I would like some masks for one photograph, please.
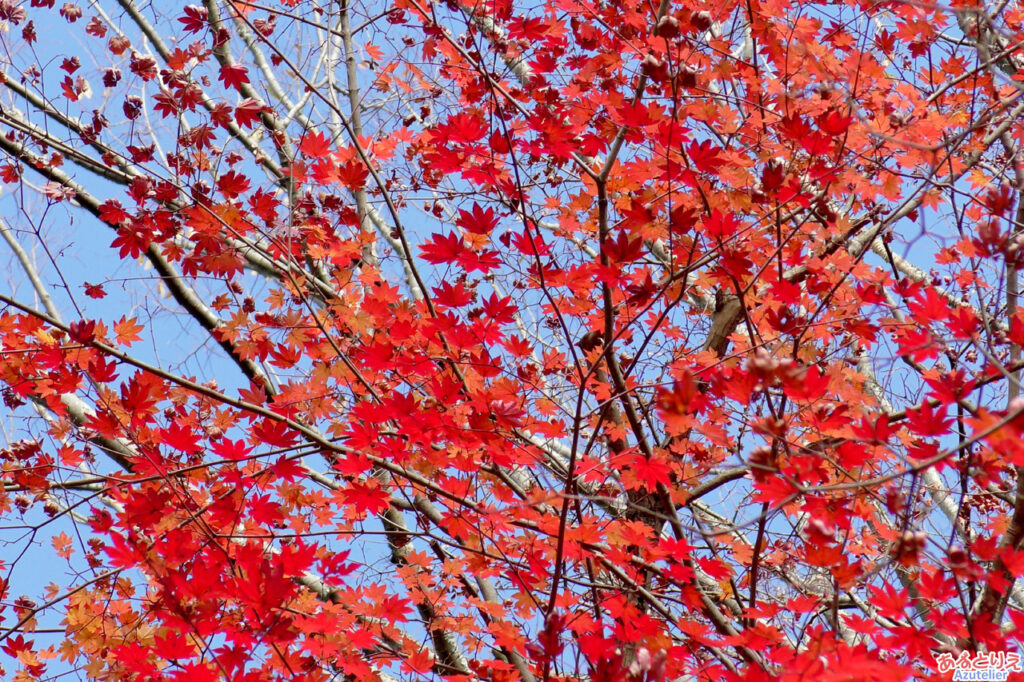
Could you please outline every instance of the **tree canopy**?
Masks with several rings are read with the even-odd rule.
[[[1018,272],[1024,259],[1024,12],[1017,2],[602,0],[208,0],[200,5],[134,0],[0,0],[0,246],[9,274],[0,294],[0,387],[5,408],[0,456],[0,647],[5,679],[188,680],[478,680],[569,681],[950,679],[951,661],[1012,670],[1024,610],[1024,403],[1018,381],[1024,335]]]

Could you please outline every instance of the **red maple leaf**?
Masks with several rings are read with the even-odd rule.
[[[113,360],[108,361],[101,357],[99,357],[90,361],[87,367],[89,374],[94,381],[101,383],[108,383],[114,381],[117,376],[117,363]]]
[[[469,272],[479,271],[487,273],[501,265],[501,261],[497,252],[493,250],[483,250],[475,252],[465,248],[459,255],[457,259],[459,264]]]
[[[853,120],[852,116],[843,115],[835,110],[830,110],[816,119],[820,129],[826,133],[834,137],[840,136],[846,132],[850,126]]]
[[[784,379],[784,391],[787,396],[795,400],[808,401],[814,401],[824,396],[830,383],[830,377],[820,371],[818,367],[813,365],[804,371],[789,378]]]
[[[73,341],[80,343],[90,343],[95,340],[97,326],[95,320],[80,320],[71,323],[68,328],[69,335]]]
[[[936,408],[930,402],[926,402],[918,409],[906,409],[907,421],[913,431],[923,436],[937,436],[947,433],[953,421],[952,418],[946,418],[946,407]]]
[[[620,230],[614,239],[606,240],[602,248],[604,252],[612,262],[621,263],[628,263],[639,259],[643,253],[643,237],[630,235],[626,230]]]
[[[485,235],[490,233],[498,224],[498,219],[493,208],[482,209],[478,204],[474,203],[470,211],[460,210],[457,225],[463,229],[471,233]]]
[[[25,639],[23,635],[19,634],[7,638],[0,649],[12,657],[17,657],[19,652],[26,651],[32,651],[34,647],[34,641]]]
[[[899,344],[899,351],[901,355],[909,356],[916,362],[920,362],[934,358],[939,354],[939,349],[932,334],[926,329],[908,329],[894,335]]]
[[[286,447],[292,445],[295,441],[297,437],[295,433],[288,425],[283,422],[269,418],[265,418],[255,423],[252,430],[255,437],[262,444],[272,447]]]
[[[434,663],[434,658],[429,649],[425,647],[423,647],[405,657],[403,663],[410,671],[418,676],[425,676],[429,674],[433,667]]]
[[[390,504],[390,494],[381,487],[377,479],[369,478],[363,481],[352,481],[341,491],[346,503],[352,505],[360,513],[368,512],[372,514],[377,514],[388,508]]]
[[[238,64],[224,64],[220,69],[218,79],[223,82],[225,86],[233,89],[240,90],[242,85],[249,83],[248,71],[245,66]]]
[[[192,5],[189,5],[184,8],[184,16],[178,18],[178,21],[183,25],[183,29],[188,33],[197,33],[205,28],[208,20],[208,13],[206,9]]]
[[[688,156],[697,169],[709,173],[715,173],[725,163],[725,159],[720,155],[720,150],[708,140],[691,143],[686,149]]]
[[[739,224],[734,214],[724,214],[716,208],[709,217],[705,219],[703,226],[705,233],[710,237],[714,239],[725,239],[734,235],[739,228]]]
[[[706,401],[699,388],[697,380],[690,371],[686,369],[680,379],[674,381],[671,389],[667,390],[663,388],[659,389],[657,399],[657,405],[663,417],[668,420],[694,412],[700,412],[706,405]]]
[[[266,109],[266,105],[261,101],[251,98],[245,98],[235,107],[234,116],[236,121],[239,126],[249,128],[259,121],[261,115]]]
[[[181,424],[176,422],[166,428],[161,430],[161,441],[166,445],[174,449],[187,453],[195,453],[199,451],[199,439],[198,435]]]
[[[314,158],[322,158],[326,156],[331,147],[331,138],[321,131],[311,132],[306,132],[299,145],[299,150],[308,156]]]
[[[124,408],[132,417],[133,423],[143,423],[148,420],[148,416],[159,401],[158,391],[162,388],[159,380],[148,374],[140,372],[132,376],[126,384],[122,384],[120,391],[121,402]]]
[[[70,76],[65,76],[61,83],[61,87],[64,97],[73,102],[77,102],[83,91],[78,82],[72,80]]]
[[[96,299],[101,299],[105,297],[106,293],[101,284],[91,284],[85,281],[84,286],[86,296]]]
[[[909,603],[906,590],[898,590],[891,585],[886,584],[882,585],[873,585],[868,588],[872,595],[869,599],[870,603],[878,608],[880,614],[885,617],[899,620],[903,618],[905,610]]]
[[[225,438],[223,438],[213,443],[211,450],[218,456],[225,459],[236,460],[242,459],[248,456],[251,452],[252,448],[246,446],[242,440],[235,441]]]
[[[233,199],[245,192],[249,189],[250,185],[248,178],[234,170],[232,170],[221,175],[217,181],[217,188],[227,199]]]
[[[649,457],[639,454],[633,458],[630,466],[636,477],[643,485],[646,490],[652,492],[658,489],[658,485],[669,485],[671,481],[671,468],[661,458],[656,456]]]
[[[464,282],[457,281],[454,285],[446,281],[433,289],[434,299],[435,303],[443,306],[455,308],[467,305],[472,302],[474,296],[473,292],[466,288]]]
[[[336,174],[338,181],[343,185],[354,190],[362,189],[365,185],[366,181],[369,176],[369,171],[360,159],[354,159],[336,167]]]
[[[454,262],[466,248],[460,236],[453,232],[446,235],[440,234],[433,235],[430,241],[420,246],[422,259],[437,264]]]
[[[875,443],[886,443],[892,435],[897,429],[890,425],[889,415],[884,413],[876,418],[866,417],[862,417],[859,423],[852,425],[853,433],[858,439]]]

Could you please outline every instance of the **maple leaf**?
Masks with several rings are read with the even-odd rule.
[[[828,154],[833,148],[835,144],[833,136],[821,131],[811,131],[804,136],[800,140],[801,145],[807,152],[813,156]]]
[[[408,620],[407,614],[410,608],[410,601],[397,595],[390,595],[378,603],[375,610],[377,614],[388,622],[396,623]]]
[[[877,443],[884,443],[888,441],[892,434],[896,432],[896,427],[891,426],[888,414],[882,413],[876,420],[869,417],[863,417],[858,424],[852,426],[854,435],[861,440]]]
[[[119,227],[117,236],[111,243],[112,247],[118,248],[120,257],[123,258],[129,255],[133,258],[138,258],[142,253],[148,249],[151,242],[152,235],[144,225],[138,225],[134,227],[125,226]]]
[[[281,421],[275,420],[269,418],[265,418],[257,422],[253,427],[252,432],[255,438],[261,443],[273,447],[286,447],[292,445],[295,441],[297,437],[287,424]]]
[[[327,135],[320,131],[314,132],[310,131],[305,134],[300,142],[299,149],[308,156],[314,158],[322,158],[326,156],[330,150],[332,144],[331,140]]]
[[[154,160],[155,145],[149,145],[145,147],[140,147],[129,145],[126,148],[130,155],[134,163],[146,163]]]
[[[18,634],[7,638],[0,649],[10,656],[15,657],[22,651],[31,651],[35,643],[31,640],[26,640],[23,635]]]
[[[928,287],[922,292],[917,295],[907,306],[915,316],[916,319],[923,321],[939,321],[944,320],[949,316],[950,312],[948,304],[944,298],[932,287]]]
[[[172,631],[159,635],[155,642],[155,651],[161,656],[167,659],[188,659],[194,656],[196,652],[196,647],[184,634]]]
[[[716,239],[725,239],[735,234],[739,226],[739,224],[734,214],[725,214],[715,209],[709,217],[704,221],[703,226],[705,233],[710,237]]]
[[[78,79],[74,80],[69,76],[65,76],[61,83],[61,89],[65,98],[72,102],[76,102],[86,92],[85,81],[79,77]]]
[[[433,288],[434,300],[438,305],[455,308],[462,307],[472,302],[474,297],[474,293],[468,289],[462,281],[458,281],[453,286],[450,282],[446,281],[437,287]]]
[[[937,410],[930,402],[926,402],[918,409],[910,409],[906,411],[908,423],[915,432],[923,436],[938,436],[947,432],[952,423],[952,418],[946,418],[946,409]]]
[[[822,373],[817,366],[812,366],[792,378],[788,378],[783,381],[784,391],[787,396],[795,400],[808,401],[814,401],[824,396],[829,388],[830,376]]]
[[[968,378],[967,374],[962,367],[955,371],[935,376],[925,376],[925,380],[932,390],[928,395],[942,403],[956,403],[969,394],[974,390],[976,383]]]
[[[336,169],[336,175],[339,182],[350,189],[357,190],[364,187],[369,176],[369,171],[363,163],[357,159],[352,160],[340,165]]]
[[[880,614],[885,617],[900,620],[905,616],[904,612],[909,603],[906,591],[897,589],[890,585],[871,585],[870,588],[871,596],[868,601],[878,609]]]
[[[719,149],[712,144],[708,139],[700,142],[693,142],[686,148],[686,152],[693,164],[700,170],[709,173],[715,173],[725,163],[725,159],[720,156]]]
[[[272,526],[279,524],[284,517],[281,505],[277,503],[268,495],[260,495],[253,498],[249,505],[249,515],[252,520],[258,524]]]
[[[434,659],[429,649],[425,647],[418,649],[414,652],[406,655],[403,661],[403,665],[412,673],[421,676],[425,676],[433,669]]]
[[[248,71],[245,66],[237,64],[223,64],[220,69],[218,79],[223,82],[226,87],[240,90],[242,85],[249,83]]]
[[[490,409],[497,425],[501,427],[512,428],[520,426],[526,413],[522,408],[513,401],[509,400],[498,400],[490,402]]]
[[[671,389],[659,388],[657,403],[659,410],[666,422],[670,422],[674,419],[695,412],[699,412],[704,408],[705,404],[696,379],[690,371],[686,369],[681,378],[674,381]]]
[[[93,320],[80,320],[71,323],[68,328],[68,332],[71,339],[77,343],[88,344],[94,341],[96,337],[97,323]]]
[[[457,257],[457,262],[468,272],[480,271],[486,273],[501,266],[501,261],[497,252],[493,250],[483,250],[475,252],[465,248]]]
[[[662,113],[655,105],[651,105],[637,101],[625,104],[615,110],[619,122],[623,125],[638,128],[643,128],[656,124],[662,117]]]
[[[300,462],[293,457],[281,456],[271,467],[272,472],[283,480],[290,482],[303,476],[304,470]],[[278,442],[284,442],[290,439],[286,438],[280,438]],[[294,443],[294,437],[289,441]],[[271,422],[275,424],[280,422]]]
[[[168,427],[161,430],[161,441],[166,445],[174,449],[187,453],[195,453],[199,451],[199,437],[190,429],[179,423],[173,423]]]
[[[188,33],[196,33],[204,29],[208,20],[208,12],[206,8],[199,7],[192,5],[188,5],[183,8],[184,16],[179,17],[178,21],[183,25],[183,29]]]
[[[86,296],[96,299],[101,299],[105,297],[106,293],[102,285],[85,282],[83,286],[85,291]]]
[[[844,134],[849,128],[853,120],[852,116],[845,116],[834,110],[830,110],[818,117],[816,122],[821,130],[834,137]]]
[[[669,485],[671,481],[671,468],[660,458],[655,456],[649,457],[642,455],[636,455],[632,460],[630,467],[635,476],[646,490],[652,492],[657,490],[659,485]]]
[[[516,307],[510,297],[498,297],[497,293],[492,293],[492,295],[483,301],[481,308],[490,320],[499,324],[503,324],[511,322],[515,320]]]
[[[238,125],[247,128],[249,128],[256,124],[266,109],[266,105],[261,101],[251,98],[245,98],[234,107],[234,117]]]
[[[117,375],[116,369],[118,364],[113,360],[109,360],[99,357],[89,361],[87,369],[94,381],[101,383],[108,383],[114,381]]]
[[[639,237],[635,237],[629,234],[624,230],[620,230],[614,240],[606,240],[602,248],[603,251],[611,261],[621,263],[627,263],[632,262],[640,258],[643,253],[643,239]]]
[[[951,598],[955,595],[955,584],[950,580],[940,571],[923,571],[918,579],[917,584],[919,592],[924,599],[932,600],[938,602],[944,602]]]
[[[234,170],[232,170],[221,175],[217,180],[217,186],[219,191],[228,199],[232,199],[249,190],[250,184],[248,178]]]
[[[948,327],[957,339],[971,339],[980,325],[978,316],[966,306],[961,306],[950,312],[947,322]]]
[[[378,514],[390,506],[390,494],[377,483],[376,479],[370,478],[362,482],[354,481],[350,482],[341,492],[346,503],[353,506],[360,513]]]
[[[485,136],[488,131],[487,126],[478,112],[472,111],[463,111],[452,116],[439,130],[450,140],[454,142],[463,142],[467,143],[474,142]]]
[[[238,460],[246,458],[251,453],[252,448],[248,447],[241,441],[234,441],[224,438],[213,443],[211,450],[219,457],[231,460]]]
[[[144,330],[144,326],[138,323],[136,319],[123,316],[114,324],[113,329],[115,333],[116,342],[121,345],[129,346],[135,342],[141,340],[140,332]]]
[[[134,375],[126,384],[122,384],[120,391],[120,400],[126,411],[131,415],[133,424],[145,423],[159,401],[157,393],[160,389],[159,381],[150,375],[141,372]]]
[[[430,241],[421,246],[421,256],[430,263],[447,263],[454,262],[465,249],[462,238],[453,232],[446,235],[438,234],[433,235]]]
[[[467,210],[461,209],[458,216],[457,225],[470,233],[484,235],[488,234],[498,225],[498,219],[493,208],[482,209],[478,204],[474,203],[471,210]]]

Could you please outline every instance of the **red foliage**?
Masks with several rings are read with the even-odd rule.
[[[1013,4],[827,3],[588,0],[354,3],[258,2],[73,4],[0,2],[0,18],[28,47],[7,53],[0,136],[4,244],[11,248],[11,292],[0,293],[0,392],[11,423],[0,455],[1,651],[16,680],[49,679],[69,671],[101,680],[497,680],[562,681],[949,679],[949,666],[1012,667],[1024,612],[1024,403],[1018,386],[1024,318],[1018,310],[1024,222],[1024,14]],[[23,567],[43,550],[49,559],[30,577]],[[42,27],[60,27],[67,41],[41,40]]]

